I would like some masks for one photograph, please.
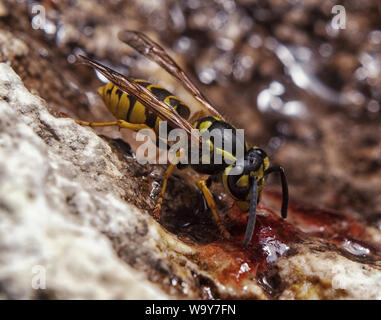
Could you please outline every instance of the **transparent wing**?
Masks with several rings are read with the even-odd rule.
[[[160,101],[147,89],[135,82],[130,81],[127,77],[87,57],[80,55],[82,62],[96,69],[110,81],[120,88],[123,91],[136,97],[139,101],[162,119],[167,121],[172,128],[179,128],[185,130],[189,138],[190,138],[197,143],[200,141],[200,137],[189,122],[181,117],[175,110],[165,103]]]
[[[224,117],[215,109],[207,99],[190,79],[187,75],[168,54],[163,48],[141,32],[128,30],[124,30],[118,33],[119,39],[132,47],[140,53],[158,64],[183,84],[201,104],[203,107],[203,111],[197,115],[200,117],[208,115],[214,115],[225,121]]]

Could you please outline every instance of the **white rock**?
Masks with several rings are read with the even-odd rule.
[[[169,296],[148,280],[144,274],[130,267],[116,255],[110,241],[103,233],[135,233],[136,229],[148,228],[145,236],[142,232],[141,241],[148,241],[140,250],[151,250],[161,256],[151,242],[158,237],[155,226],[135,208],[115,196],[124,192],[114,185],[111,193],[106,180],[110,177],[116,178],[121,175],[106,143],[90,130],[76,125],[72,120],[55,118],[48,113],[45,102],[32,94],[24,87],[20,79],[7,64],[0,64],[0,284],[2,288],[0,298],[25,299],[44,297],[54,298],[87,299],[164,299]]]

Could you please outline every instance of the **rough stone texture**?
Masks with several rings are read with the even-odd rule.
[[[367,244],[348,241],[336,247],[327,239],[318,239],[312,222],[302,224],[309,212],[298,219],[298,208],[291,204],[291,223],[298,225],[299,229],[282,220],[266,206],[260,206],[256,234],[251,245],[246,250],[240,247],[245,220],[234,216],[234,210],[228,214],[240,232],[233,232],[234,238],[231,242],[218,238],[212,241],[192,239],[191,233],[174,235],[165,230],[146,213],[125,201],[138,181],[124,174],[125,167],[136,171],[139,167],[122,142],[99,137],[90,129],[78,126],[72,120],[52,117],[44,101],[28,92],[19,78],[8,65],[3,63],[0,67],[0,259],[1,298],[109,298],[124,299],[184,297],[213,298],[328,298],[381,299],[380,250]],[[352,223],[344,225],[348,229],[361,229],[357,236],[376,243],[380,241],[380,233],[377,229],[363,226],[354,220],[347,220]],[[46,290],[36,290],[31,287],[35,265],[46,268]],[[153,202],[136,202],[148,192],[144,188],[134,196],[137,206],[149,208]],[[271,207],[271,200],[278,206],[277,193],[272,198],[268,194],[265,203]],[[329,228],[335,225],[331,219],[326,226],[325,236],[330,236]],[[351,245],[344,253],[345,243]],[[186,187],[179,182],[180,189]],[[343,215],[340,221],[346,221]]]
[[[31,29],[31,7],[15,1],[0,1],[0,62],[0,111],[0,298],[205,298],[314,299],[381,299],[380,276],[381,253],[379,137],[379,112],[374,112],[374,101],[379,91],[377,81],[369,82],[361,92],[366,98],[361,105],[351,104],[339,109],[301,91],[291,84],[278,59],[265,46],[251,47],[253,33],[262,41],[274,36],[278,41],[318,48],[321,35],[335,52],[329,59],[315,57],[324,80],[329,83],[335,69],[344,92],[364,85],[354,78],[353,61],[379,47],[371,39],[370,26],[365,26],[359,53],[351,53],[358,40],[349,30],[339,36],[348,53],[336,52],[336,39],[323,35],[307,34],[298,21],[307,12],[308,21],[317,21],[313,33],[319,33],[330,17],[330,5],[321,8],[312,1],[305,1],[301,16],[288,8],[286,15],[278,2],[271,3],[271,11],[277,14],[279,25],[273,31],[271,22],[255,23],[245,36],[233,32],[226,33],[234,43],[233,51],[217,49],[220,32],[233,31],[250,6],[236,2],[236,11],[212,1],[206,11],[203,7],[185,10],[185,30],[170,26],[169,9],[173,13],[172,1],[163,1],[155,8],[151,2],[138,0],[104,4],[91,2],[44,2],[50,26],[56,26],[55,32]],[[87,53],[114,65],[127,74],[154,78],[170,89],[177,88],[172,79],[120,43],[115,36],[118,30],[126,27],[149,32],[156,40],[165,26],[161,43],[182,53],[174,56],[180,65],[189,67],[195,77],[202,68],[216,62],[217,82],[202,88],[235,123],[246,129],[250,141],[276,152],[271,158],[286,167],[292,199],[287,222],[279,218],[280,197],[276,190],[267,188],[259,208],[254,239],[245,250],[241,246],[247,216],[240,214],[220,185],[213,186],[220,214],[234,237],[229,242],[221,238],[194,183],[194,171],[186,170],[171,177],[159,225],[151,216],[164,168],[160,166],[142,166],[136,162],[128,144],[117,138],[132,136],[114,129],[94,130],[79,127],[71,120],[57,117],[59,110],[79,119],[103,121],[111,118],[94,92],[99,83],[90,68],[71,63],[74,54],[84,49]],[[257,94],[275,79],[284,84],[287,94],[282,100],[298,98],[305,103],[310,117],[286,117],[276,112],[263,113],[254,108]],[[46,267],[47,290],[34,290],[31,286],[36,266]],[[225,78],[223,70],[244,55],[250,55],[254,62],[238,80],[240,63],[236,63]],[[210,22],[217,10],[229,18],[222,29],[196,19],[201,13]],[[191,40],[190,50],[182,51],[177,45],[183,35]],[[373,12],[375,0],[361,7],[362,13]],[[341,212],[320,209],[315,206],[337,208]],[[314,20],[316,10],[323,10],[323,16]],[[279,183],[274,179],[267,184]]]
[[[110,177],[117,179],[121,174],[115,166],[109,147],[98,137],[86,129],[76,126],[71,120],[56,119],[47,112],[45,102],[28,92],[8,65],[1,63],[0,68],[0,226],[0,294],[2,298],[20,299],[45,297],[58,298],[124,299],[133,298],[168,298],[167,294],[148,282],[142,273],[129,267],[118,258],[109,240],[104,234],[135,233],[137,238],[146,239],[146,246],[140,249],[141,254],[148,250],[155,252],[154,240],[158,235],[146,215],[142,215],[132,206],[118,198],[118,187],[110,182]],[[33,267],[40,265],[46,268],[47,291],[32,289]]]

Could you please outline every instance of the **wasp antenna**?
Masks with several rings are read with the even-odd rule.
[[[288,186],[286,176],[284,172],[284,170],[282,166],[275,166],[267,169],[264,173],[266,175],[271,174],[269,173],[277,172],[280,174],[282,189],[282,200],[281,215],[283,219],[287,218],[288,205],[289,197],[288,190]]]
[[[253,183],[251,198],[249,212],[248,224],[247,225],[243,242],[243,247],[246,247],[251,240],[251,239],[253,235],[255,226],[256,218],[257,197],[257,181],[255,176]]]

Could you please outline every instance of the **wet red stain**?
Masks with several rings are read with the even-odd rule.
[[[256,274],[257,268],[257,263],[248,260],[244,250],[242,250],[233,243],[229,242],[219,242],[217,243],[212,243],[201,247],[199,251],[200,257],[200,261],[204,261],[211,270],[216,273],[219,281],[224,284],[233,282],[239,286],[241,280],[250,274]]]
[[[364,221],[361,221],[356,218],[345,213],[334,210],[313,207],[294,201],[290,201],[289,206],[289,221],[305,233],[327,239],[334,237],[338,234],[344,234],[349,237],[365,239],[370,239],[366,232],[366,227]],[[271,207],[279,204],[281,199],[281,195],[275,191],[267,190],[266,195],[267,200],[271,203]]]
[[[238,286],[242,279],[249,277],[255,278],[257,274],[263,272],[269,264],[276,262],[278,258],[288,254],[292,247],[292,243],[297,243],[303,240],[303,233],[298,230],[291,224],[286,222],[271,210],[260,205],[257,208],[260,213],[257,217],[254,234],[250,243],[243,249],[242,244],[247,222],[247,214],[242,214],[237,207],[233,206],[229,214],[230,218],[233,222],[230,230],[232,237],[231,239],[221,239],[215,242],[200,247],[199,253],[202,261],[206,262],[209,266],[215,270],[218,278],[221,283],[227,283],[233,280]]]
[[[247,214],[242,214],[237,207],[233,206],[230,210],[228,215],[231,222],[229,228],[233,239],[220,239],[199,248],[200,258],[216,275],[222,284],[231,283],[241,286],[242,280],[247,278],[258,279],[258,275],[263,274],[281,257],[296,253],[295,244],[310,243],[315,240],[320,240],[319,243],[328,244],[321,250],[337,250],[357,260],[362,259],[366,262],[381,258],[381,247],[371,241],[371,237],[367,233],[364,222],[345,214],[332,210],[314,208],[292,201],[289,207],[289,216],[287,220],[283,220],[277,213],[269,208],[268,203],[258,205],[258,213],[253,238],[247,247],[243,248],[242,244],[247,222]],[[266,196],[272,203],[271,208],[280,206],[281,196],[276,193],[269,192]]]

